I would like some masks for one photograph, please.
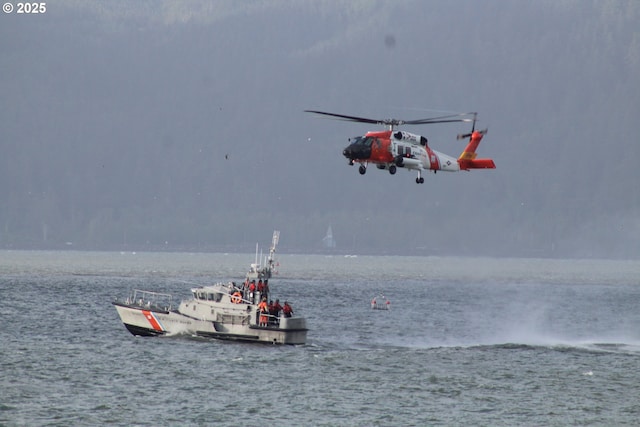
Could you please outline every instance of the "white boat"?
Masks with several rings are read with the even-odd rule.
[[[182,301],[176,309],[174,305],[172,295],[144,290],[135,290],[123,301],[116,300],[113,303],[124,325],[134,336],[151,336],[184,334],[219,339],[278,344],[305,344],[307,332],[306,319],[292,314],[286,315],[285,311],[261,312],[261,302],[271,298],[268,281],[271,277],[274,264],[274,254],[279,238],[279,232],[275,230],[269,256],[262,268],[258,262],[252,264],[244,282],[239,285],[232,282],[192,288],[192,298]],[[260,292],[256,289],[251,291],[251,282],[256,285],[261,284],[266,287]]]
[[[389,310],[390,308],[390,302],[383,294],[379,294],[372,299],[371,303],[371,307],[372,309],[381,310]]]

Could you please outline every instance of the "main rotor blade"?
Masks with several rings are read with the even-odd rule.
[[[337,118],[343,120],[364,123],[395,126],[402,125],[416,125],[441,123],[460,122],[469,122],[473,119],[466,118],[462,118],[476,113],[462,113],[423,119],[409,120],[408,121],[396,119],[373,119],[339,114],[314,110],[305,110],[303,111]]]
[[[378,120],[359,117],[355,116],[351,116],[333,113],[319,111],[313,110],[305,110],[303,111],[308,112],[337,118],[348,121],[360,122],[362,123],[381,124],[383,121]]]
[[[463,117],[475,114],[475,113],[472,112],[468,113],[464,113],[448,115],[431,118],[404,121],[404,124],[429,124],[438,123],[461,122],[470,122],[473,120],[469,118],[459,118]]]

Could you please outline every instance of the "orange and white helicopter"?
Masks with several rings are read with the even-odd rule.
[[[456,172],[461,170],[482,169],[496,169],[494,161],[488,158],[476,158],[476,151],[483,136],[487,133],[487,129],[476,131],[475,126],[477,118],[477,113],[467,113],[415,120],[381,119],[372,119],[312,110],[304,110],[307,112],[336,118],[341,120],[382,125],[387,126],[388,130],[367,132],[364,136],[359,136],[353,139],[343,151],[343,155],[349,160],[349,165],[360,162],[359,173],[365,175],[369,163],[375,164],[378,169],[388,170],[390,174],[394,175],[399,167],[417,171],[416,183],[425,183],[421,171],[441,171]],[[457,140],[469,138],[467,146],[457,159],[432,149],[428,145],[426,137],[407,132],[396,130],[396,126],[430,124],[452,122],[473,122],[471,133],[457,135]]]

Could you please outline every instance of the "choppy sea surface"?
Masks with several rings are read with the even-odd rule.
[[[219,341],[183,336],[148,338],[134,337],[123,327],[111,302],[137,288],[169,292],[178,300],[188,296],[192,285],[243,279],[254,254],[137,253],[0,251],[0,426],[197,426],[220,425],[338,426],[485,425],[498,426],[637,425],[640,416],[640,261],[511,259],[368,256],[280,255],[279,274],[269,282],[274,296],[291,301],[296,314],[305,316],[310,329],[306,346],[276,346]],[[391,310],[371,310],[369,301],[379,293],[391,300]]]

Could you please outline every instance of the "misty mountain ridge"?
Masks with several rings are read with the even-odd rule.
[[[43,16],[4,15],[0,19],[3,112],[0,116],[2,154],[0,166],[0,248],[158,249],[213,250],[220,248],[251,248],[257,240],[269,242],[272,229],[282,230],[282,251],[319,251],[328,226],[332,226],[337,252],[411,254],[637,258],[640,250],[640,202],[637,189],[640,149],[634,140],[640,103],[640,7],[634,1],[602,2],[379,2],[87,2],[65,1],[50,5]],[[441,115],[443,111],[479,111],[479,125],[490,129],[477,152],[496,161],[497,169],[425,175],[425,185],[415,185],[414,174],[401,170],[394,176],[371,167],[364,177],[341,156],[348,139],[377,127],[318,118],[303,112],[306,108],[367,117],[413,119]],[[466,123],[402,128],[428,137],[431,148],[456,157],[465,145],[454,136],[470,129]]]

